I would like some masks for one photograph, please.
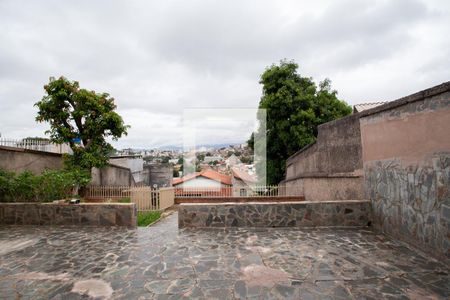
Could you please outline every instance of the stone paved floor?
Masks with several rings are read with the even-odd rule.
[[[449,266],[424,256],[402,244],[364,230],[334,229],[303,230],[293,229],[238,229],[225,231],[218,229],[178,231],[176,213],[152,227],[133,230],[114,228],[33,227],[0,227],[0,299],[78,299],[101,298],[128,299],[215,299],[251,298],[261,299],[448,299],[450,295]]]

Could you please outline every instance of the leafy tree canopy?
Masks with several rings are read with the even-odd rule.
[[[286,159],[305,146],[315,141],[317,134],[318,125],[351,114],[351,107],[337,97],[337,92],[331,89],[331,81],[327,78],[317,86],[311,78],[301,76],[298,72],[298,65],[293,61],[281,60],[279,64],[274,64],[264,70],[259,82],[262,86],[262,95],[259,105],[259,109],[266,109],[267,115],[266,126],[267,148],[267,163],[266,170],[268,184],[277,184],[284,178]],[[250,148],[254,148],[254,136],[253,133],[248,142]]]
[[[60,143],[68,143],[73,151],[73,155],[69,156],[69,164],[79,168],[88,169],[92,167],[102,167],[107,163],[109,153],[114,149],[105,139],[111,137],[114,141],[126,134],[129,126],[125,125],[120,115],[115,112],[116,106],[113,98],[106,93],[99,93],[80,88],[78,82],[69,80],[63,77],[56,79],[52,77],[47,85],[43,86],[47,94],[41,100],[34,105],[38,108],[38,114],[35,121],[42,122],[48,122],[51,128],[46,133],[50,135],[51,142]]]

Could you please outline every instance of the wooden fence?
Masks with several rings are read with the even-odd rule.
[[[130,186],[87,186],[85,197],[89,199],[109,199],[113,201],[123,198],[130,198],[130,202],[136,204],[138,211],[163,210],[173,205],[174,205],[174,188],[165,188],[155,189],[148,186],[138,186],[134,187]]]
[[[86,189],[85,197],[92,199],[110,199],[111,201],[118,200],[122,198],[130,198],[131,202],[136,204],[138,211],[163,210],[175,204],[175,198],[211,198],[256,197],[260,198],[269,197],[280,197],[299,196],[298,192],[291,187],[287,187],[283,185],[277,186],[256,185],[254,186],[215,187],[194,187],[176,188],[172,187],[156,189],[148,186],[91,186]]]
[[[88,186],[85,193],[85,197],[89,199],[109,199],[118,200],[118,199],[130,197],[130,189],[133,187],[127,186]]]
[[[255,185],[253,186],[214,187],[181,187],[175,188],[175,197],[184,198],[201,198],[220,197],[224,198],[235,197],[274,197],[295,196],[299,196],[293,188],[284,186],[268,185]]]

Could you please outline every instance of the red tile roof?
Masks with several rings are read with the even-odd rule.
[[[182,182],[190,180],[199,176],[200,172],[196,172],[184,176],[180,178],[177,178],[173,179],[173,185],[176,185],[182,183]]]
[[[202,171],[189,174],[182,177],[173,179],[173,185],[177,185],[186,181],[188,181],[200,176],[203,177],[219,182],[226,185],[232,185],[231,178],[230,176],[223,174],[220,173],[211,169],[206,169]]]
[[[250,175],[246,172],[238,169],[237,168],[233,168],[232,171],[232,173],[234,177],[242,180],[247,183],[254,183],[257,181],[256,178]]]

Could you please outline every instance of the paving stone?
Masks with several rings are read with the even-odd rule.
[[[122,228],[59,226],[0,226],[0,299],[93,299],[98,295],[114,299],[350,299],[448,299],[450,295],[450,269],[446,262],[436,260],[385,236],[373,233],[364,229],[320,229],[280,228],[178,229],[176,213],[151,227],[134,229]],[[88,281],[83,286],[78,283]]]

